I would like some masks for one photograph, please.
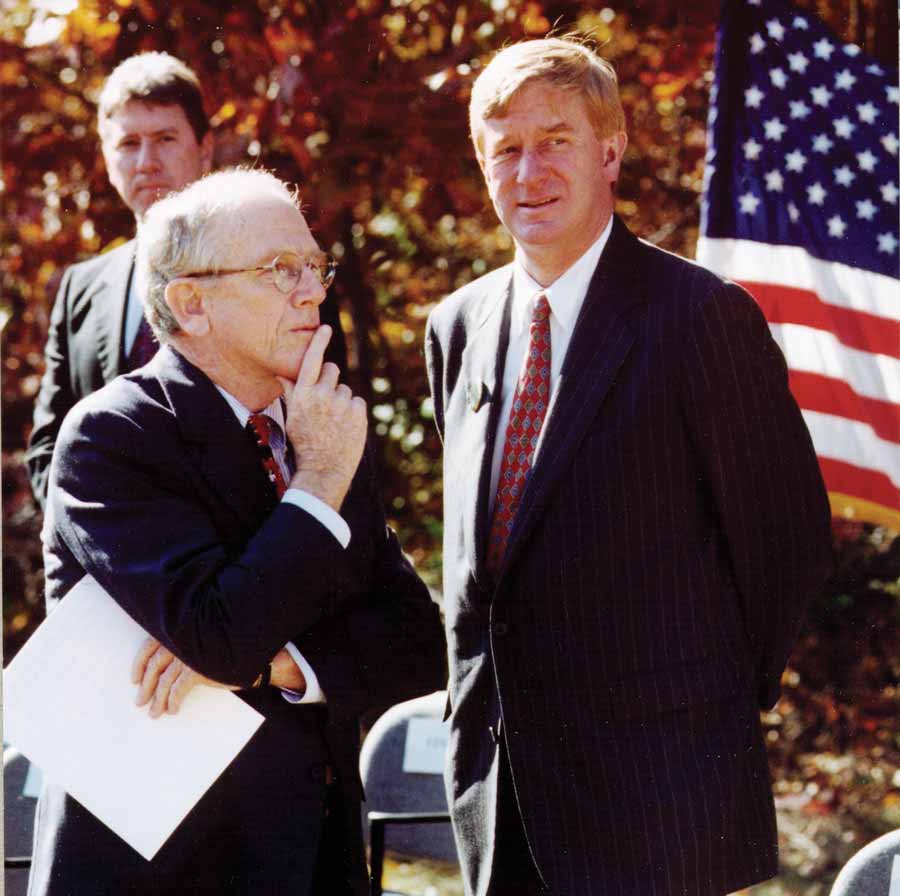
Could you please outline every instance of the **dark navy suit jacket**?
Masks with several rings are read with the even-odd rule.
[[[77,405],[63,423],[51,471],[44,535],[48,609],[84,574],[92,575],[134,619],[190,666],[215,680],[248,686],[282,646],[291,639],[313,666],[327,699],[327,707],[290,705],[275,688],[237,692],[267,718],[259,731],[149,863],[51,783],[41,795],[37,813],[31,896],[59,894],[164,893],[245,894],[307,892],[322,829],[326,763],[336,766],[349,838],[346,868],[334,868],[362,895],[367,888],[359,815],[358,718],[363,712],[444,687],[444,641],[437,610],[383,520],[370,458],[364,457],[341,511],[353,534],[347,550],[311,515],[291,504],[277,503],[253,443],[211,380],[176,352],[164,347],[146,367],[115,380]],[[165,768],[147,768],[145,774],[165,776]]]
[[[807,600],[821,585],[830,565],[829,508],[809,435],[788,387],[784,361],[756,304],[742,289],[689,262],[636,240],[617,219],[589,288],[545,423],[539,454],[523,496],[502,568],[493,582],[485,569],[490,474],[509,328],[510,267],[480,278],[440,303],[429,319],[426,348],[437,425],[444,441],[444,586],[452,723],[447,785],[465,875],[471,892],[484,895],[492,875],[502,884],[504,872],[492,859],[496,825],[520,816],[540,874],[552,893],[612,896],[720,896],[777,873],[774,804],[757,710],[771,706]],[[509,762],[516,805],[497,805],[497,774],[499,761]]]

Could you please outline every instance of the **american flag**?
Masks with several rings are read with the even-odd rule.
[[[818,19],[781,0],[732,0],[723,4],[709,117],[709,135],[698,261],[745,286],[761,306],[788,362],[791,386],[811,433],[835,513],[900,529],[900,239],[898,232],[898,73],[863,53],[858,46],[841,42]]]

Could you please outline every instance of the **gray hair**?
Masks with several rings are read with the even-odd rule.
[[[625,130],[625,118],[619,95],[617,77],[611,64],[600,57],[580,40],[571,36],[522,41],[504,48],[495,55],[477,78],[472,89],[469,107],[470,132],[478,157],[483,158],[482,121],[504,116],[515,94],[528,83],[540,81],[562,89],[578,93],[583,97],[597,136],[602,139]]]
[[[180,332],[180,327],[166,301],[165,294],[167,285],[178,277],[203,271],[215,271],[227,266],[221,256],[222,230],[243,206],[268,198],[284,202],[300,210],[297,194],[271,173],[260,169],[232,168],[207,175],[179,192],[157,201],[148,211],[138,228],[135,277],[138,292],[143,298],[147,320],[161,344]]]
[[[194,133],[196,139],[199,144],[211,127],[204,108],[204,98],[198,77],[185,63],[168,53],[155,51],[141,53],[127,58],[114,69],[105,82],[99,98],[98,119],[99,128],[102,138],[105,121],[127,103],[132,101],[161,106],[177,106],[181,108]]]

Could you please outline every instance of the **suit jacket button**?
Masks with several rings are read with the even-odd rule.
[[[493,634],[497,637],[504,637],[509,633],[508,625],[504,620],[500,620],[493,623],[492,628]]]

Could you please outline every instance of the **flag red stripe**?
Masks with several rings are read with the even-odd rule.
[[[890,402],[858,395],[846,382],[814,373],[791,370],[789,374],[790,388],[801,408],[842,417],[871,425],[876,434],[884,440],[900,443],[900,407]]]
[[[776,284],[740,281],[756,300],[768,320],[772,323],[803,325],[832,332],[844,345],[859,350],[887,355],[893,357],[900,357],[900,322],[886,319],[873,314],[825,303],[812,291]]]
[[[819,460],[820,466],[828,491],[846,493],[900,512],[900,491],[884,474],[859,467],[829,458],[820,456]]]

